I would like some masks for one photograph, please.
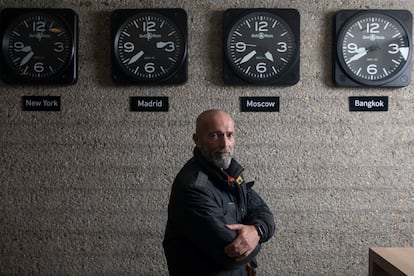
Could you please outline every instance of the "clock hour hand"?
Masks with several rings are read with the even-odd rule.
[[[28,53],[22,60],[20,64],[20,66],[22,66],[29,62],[29,60],[33,57],[34,53],[33,51],[32,51]]]
[[[368,49],[361,47],[362,48],[358,48],[356,52],[358,53],[353,56],[346,62],[347,64],[354,61],[358,60],[364,56],[368,53]]]
[[[157,48],[161,49],[168,45],[169,45],[170,42],[165,42],[159,41],[161,42],[157,42],[156,45]]]
[[[161,41],[156,43],[156,48],[159,49],[163,49],[167,52],[173,52],[175,50],[175,46],[173,42],[169,41],[170,42],[165,42]]]
[[[142,50],[136,54],[129,60],[128,65],[132,64],[136,62],[138,60],[144,55],[144,51]]]
[[[240,62],[240,64],[244,63],[248,61],[256,54],[256,50],[254,50],[248,53],[248,54],[244,56]]]
[[[272,52],[267,51],[264,55],[266,58],[267,59],[273,62],[274,61],[273,56],[271,53]]]
[[[32,50],[31,46],[26,46],[20,49],[16,49],[13,51],[18,52],[25,52],[27,53],[31,51]]]

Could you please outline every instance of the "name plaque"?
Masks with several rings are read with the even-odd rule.
[[[169,108],[169,104],[168,97],[130,97],[130,111],[147,112],[164,112],[168,111]]]
[[[373,96],[369,97],[349,97],[349,109],[351,112],[362,111],[388,111],[388,97],[386,96]]]
[[[23,111],[60,111],[61,109],[61,105],[60,96],[22,96]]]
[[[279,112],[279,97],[241,97],[240,100],[240,106],[241,112]]]

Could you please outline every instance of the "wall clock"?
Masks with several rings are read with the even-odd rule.
[[[2,44],[0,59],[0,76],[3,81],[7,83],[18,84],[74,84],[77,80],[77,51],[78,19],[77,15],[71,9],[31,9],[10,8],[2,10],[0,17],[0,29]]]
[[[224,42],[223,69],[223,79],[225,84],[243,85],[247,84],[266,85],[291,85],[296,84],[299,80],[299,58],[300,18],[299,11],[292,9],[229,9],[224,12],[223,25]]]
[[[112,13],[112,78],[115,83],[126,84],[180,84],[186,82],[187,78],[187,15],[185,11],[181,9],[137,9],[133,10],[117,10]]]
[[[361,86],[384,87],[401,87],[406,86],[410,83],[411,79],[412,31],[412,16],[410,12],[405,10],[344,10],[337,13],[335,17],[333,47],[333,79],[336,86]]]

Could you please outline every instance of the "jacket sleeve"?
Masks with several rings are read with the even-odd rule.
[[[243,221],[244,224],[256,225],[259,226],[260,224],[262,231],[263,229],[263,234],[260,240],[260,243],[266,242],[272,237],[274,233],[276,228],[273,214],[272,212],[264,201],[252,188],[255,182],[248,182],[247,185],[247,201],[248,203],[247,214]]]
[[[192,186],[186,188],[180,193],[180,197],[176,204],[176,214],[175,225],[181,228],[180,231],[199,251],[211,261],[224,268],[230,268],[239,266],[250,261],[256,256],[260,249],[260,245],[246,258],[241,261],[235,261],[235,259],[227,256],[224,251],[224,247],[233,241],[237,236],[237,232],[226,228],[225,225],[227,222],[225,216],[225,211],[218,204],[209,190],[203,187]]]

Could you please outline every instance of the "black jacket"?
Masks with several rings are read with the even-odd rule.
[[[242,175],[243,169],[233,158],[227,174],[206,160],[196,148],[193,158],[188,161],[177,175],[172,187],[168,209],[168,220],[163,245],[170,275],[216,275],[232,275],[236,276],[247,275],[246,268],[246,263],[252,261],[260,249],[260,244],[270,239],[276,229],[272,212],[261,198],[252,188],[254,182],[246,183]],[[223,248],[232,242],[237,236],[237,232],[226,228],[225,224],[236,224],[260,225],[264,233],[257,248],[245,259],[238,262],[226,255]],[[233,177],[234,181],[228,181],[228,174]]]

